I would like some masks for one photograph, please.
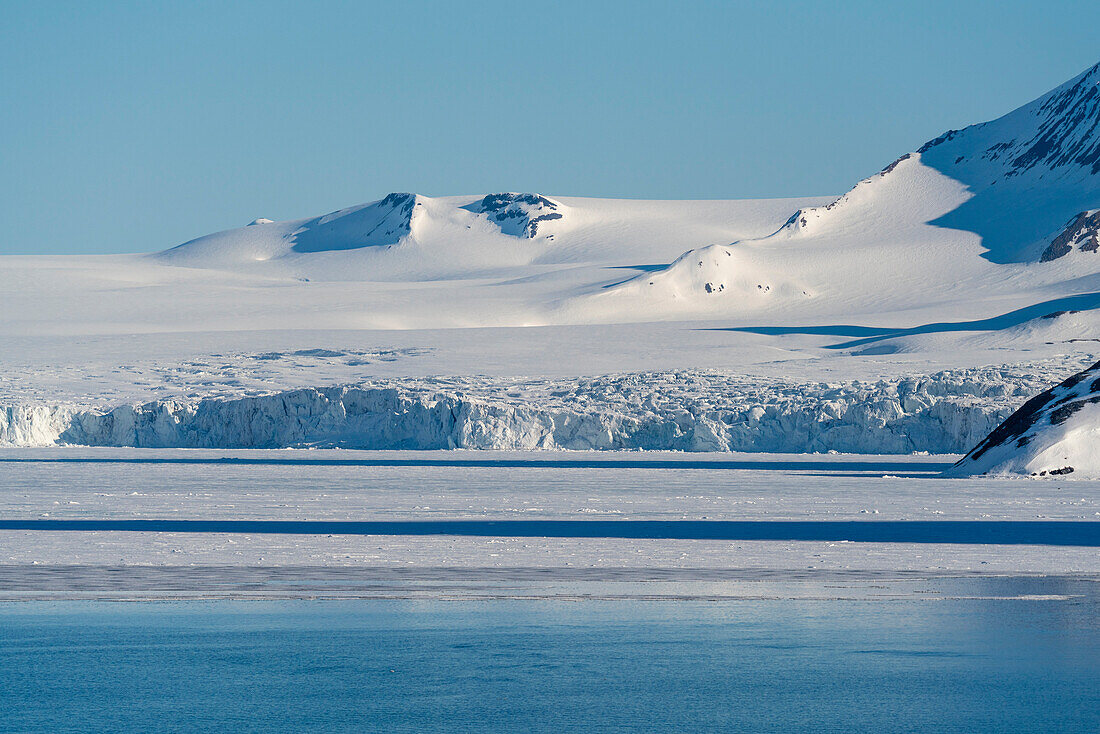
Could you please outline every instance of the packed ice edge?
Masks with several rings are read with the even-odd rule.
[[[950,370],[923,376],[843,383],[797,382],[710,371],[638,373],[574,379],[432,378],[376,380],[355,385],[288,389],[257,396],[178,397],[110,407],[15,402],[0,407],[0,445],[26,447],[60,445],[179,448],[252,448],[337,447],[361,449],[510,449],[736,451],[756,452],[965,453],[1028,399],[1048,386],[1051,378],[1048,370],[1003,367]]]

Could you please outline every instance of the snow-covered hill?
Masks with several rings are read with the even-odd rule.
[[[555,230],[568,226],[564,205],[535,194],[492,194],[469,203],[465,198],[436,199],[409,193],[391,193],[381,200],[308,219],[279,222],[261,219],[242,229],[225,231],[193,240],[154,256],[165,263],[190,267],[246,270],[260,263],[276,264],[281,272],[335,279],[428,279],[441,274],[528,264],[545,251],[543,247],[523,247],[516,239],[551,241]]]
[[[191,278],[284,284],[269,311],[286,311],[301,303],[317,326],[395,328],[577,324],[728,319],[730,327],[779,336],[807,328],[863,326],[883,330],[871,339],[892,341],[889,346],[852,345],[857,352],[912,351],[932,342],[919,335],[952,333],[938,342],[965,339],[961,332],[995,332],[1020,326],[1013,314],[1050,305],[1038,317],[1066,309],[1060,302],[1100,292],[1100,68],[1099,64],[1038,99],[994,121],[948,132],[896,160],[837,199],[724,202],[656,202],[579,199],[522,192],[444,198],[394,192],[378,201],[311,218],[281,222],[258,220],[250,226],[202,237],[145,259],[134,279],[185,281]],[[303,283],[356,283],[350,301],[337,286],[327,287],[327,309]],[[165,265],[212,272],[209,278],[160,272]],[[255,322],[238,308],[234,315],[238,328],[262,328],[267,318]],[[1092,310],[1100,303],[1075,304],[1074,310]]]
[[[786,234],[807,236],[829,232],[854,223],[873,224],[875,210],[887,204],[883,199],[914,192],[921,165],[964,187],[932,177],[909,208],[911,221],[980,234],[986,257],[995,262],[1029,262],[1054,260],[1071,252],[1051,244],[1060,237],[1073,237],[1086,226],[1095,231],[1096,221],[1091,210],[1100,200],[1100,64],[1038,99],[994,121],[947,132],[887,166],[882,172],[857,184],[853,190],[830,205],[800,211],[783,227]],[[1095,270],[1097,265],[1088,258],[1083,265]]]
[[[949,474],[956,476],[987,474],[1026,474],[1034,476],[1059,476],[1072,475],[1076,478],[1100,478],[1100,361],[1029,400],[995,429],[952,468]]]
[[[308,219],[259,223],[202,237],[150,257],[159,264],[223,271],[243,275],[334,281],[387,281],[424,282],[493,276],[526,277],[565,265],[615,266],[658,261],[682,250],[684,243],[708,243],[745,235],[760,236],[775,228],[801,200],[654,202],[549,197],[531,193],[498,193],[481,196],[433,197],[407,193],[391,193],[381,200]],[[595,285],[600,276],[591,274],[586,277]]]
[[[691,250],[664,269],[580,298],[576,310],[590,309],[608,319],[641,313],[657,318],[663,313],[755,314],[767,318],[811,311],[819,316],[915,309],[934,301],[955,301],[955,314],[967,318],[994,316],[975,302],[992,294],[1010,298],[1022,288],[1047,289],[1060,295],[1098,289],[1100,273],[1097,232],[1100,193],[1100,68],[1099,64],[1042,97],[994,121],[948,132],[898,159],[830,204],[799,209],[773,234],[761,239],[736,241],[725,249],[726,256],[701,279],[684,264],[710,261],[707,250]],[[786,291],[764,301],[757,296],[771,283],[787,284]],[[715,282],[731,284],[724,288],[707,288]]]

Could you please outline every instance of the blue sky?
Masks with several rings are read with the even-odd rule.
[[[1091,2],[725,2],[384,2],[0,2],[0,253],[150,252],[261,217],[290,220],[405,191],[442,195],[512,190],[564,195],[642,198],[740,198],[836,194],[948,128],[996,117],[1052,88],[1100,60],[1100,3]]]

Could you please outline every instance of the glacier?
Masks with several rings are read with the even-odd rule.
[[[342,386],[287,389],[262,395],[164,399],[107,407],[16,403],[0,407],[0,446],[72,445],[155,448],[249,448],[338,447],[360,449],[510,449],[734,451],[756,452],[963,453],[971,448],[1049,381],[1049,376],[1016,366],[961,369],[876,381],[802,382],[709,371],[635,373],[574,379],[512,379],[483,377],[399,378]]]

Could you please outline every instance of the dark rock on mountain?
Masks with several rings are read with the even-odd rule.
[[[539,236],[540,224],[563,218],[559,204],[543,196],[527,193],[500,193],[488,195],[466,208],[476,213],[484,214],[506,234],[532,239]]]
[[[1076,249],[1083,252],[1096,252],[1100,247],[1100,209],[1078,213],[1043,252],[1040,258],[1040,262],[1048,262],[1064,256]]]

